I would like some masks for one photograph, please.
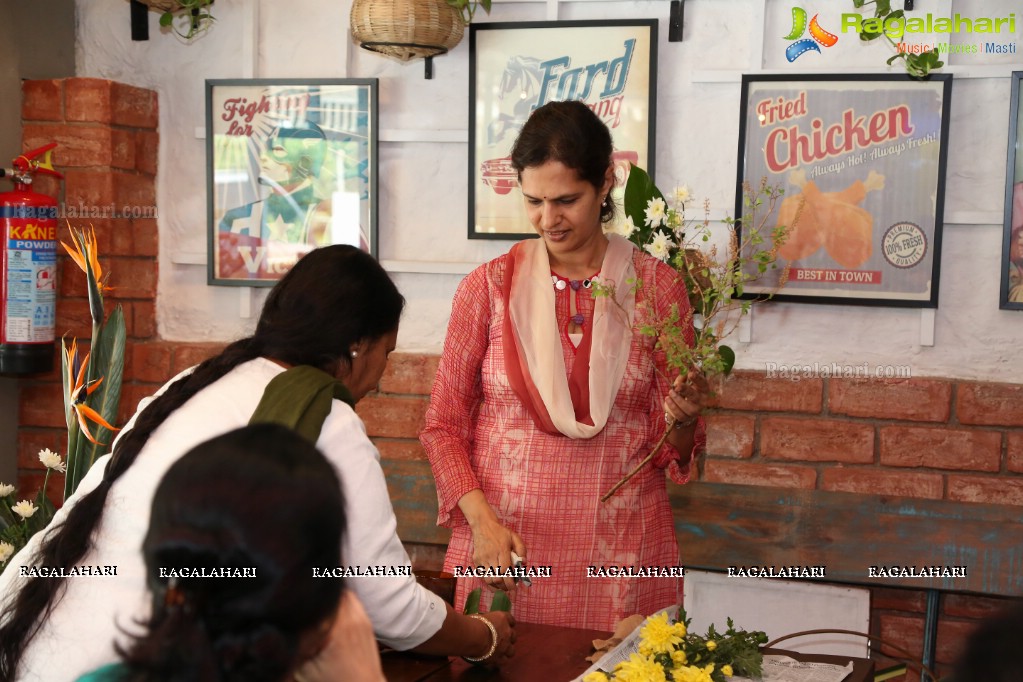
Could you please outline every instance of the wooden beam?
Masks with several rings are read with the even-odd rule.
[[[1023,508],[1018,507],[836,492],[758,487],[700,482],[679,487],[671,484],[669,492],[683,564],[691,568],[723,571],[730,566],[826,566],[824,581],[1010,596],[1023,596]],[[964,566],[966,577],[898,577],[870,576],[871,566],[884,567]]]

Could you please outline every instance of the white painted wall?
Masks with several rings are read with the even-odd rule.
[[[161,147],[158,193],[161,239],[158,317],[160,336],[174,341],[228,340],[249,332],[265,290],[207,287],[204,263],[206,244],[205,147],[195,131],[204,126],[204,79],[238,77],[375,77],[380,79],[380,130],[453,130],[464,136],[468,122],[468,39],[436,62],[434,80],[424,80],[422,62],[402,64],[352,46],[348,31],[348,0],[218,0],[214,9],[218,22],[211,33],[189,45],[159,33],[152,13],[150,42],[130,42],[127,2],[78,0],[78,74],[119,80],[159,91]],[[793,364],[909,365],[913,375],[1023,382],[1020,341],[1023,336],[1023,313],[997,310],[1009,99],[1009,72],[1023,68],[1023,54],[952,59],[954,83],[939,305],[934,320],[934,346],[920,345],[922,312],[913,310],[775,303],[755,310],[751,343],[738,345],[738,367],[765,370],[766,363]],[[793,2],[778,0],[686,0],[684,43],[667,43],[667,1],[550,0],[546,2],[496,1],[488,21],[650,17],[660,19],[658,55],[657,176],[662,186],[685,181],[710,199],[719,216],[730,209],[734,184],[741,72],[769,69],[800,73],[811,67],[806,59],[789,66],[782,55]],[[511,243],[466,239],[467,146],[465,142],[384,142],[380,146],[380,255],[409,301],[399,338],[399,350],[437,352],[442,344],[453,294],[461,275],[422,273],[423,261],[458,261],[462,272],[507,250]],[[845,40],[815,60],[815,68],[847,72],[879,69],[889,54],[888,47]],[[1017,16],[1016,40],[1023,49],[1023,12],[1014,0],[955,0],[953,10],[968,16]],[[916,10],[948,15],[952,0],[922,0]],[[834,12],[835,4],[852,0],[806,0],[798,4],[810,11]]]

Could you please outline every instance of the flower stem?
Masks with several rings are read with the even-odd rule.
[[[606,502],[623,486],[646,466],[650,463],[666,441],[670,432],[674,427],[675,421],[673,418],[667,425],[664,432],[651,451],[646,458],[620,480],[606,493],[600,498],[602,502]]]

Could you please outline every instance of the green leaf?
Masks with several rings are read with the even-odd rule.
[[[876,0],[877,14],[880,16],[884,16],[888,15],[891,11],[891,5],[890,0]]]
[[[497,611],[510,612],[512,604],[507,594],[502,590],[497,590],[493,597],[490,609],[492,611]]]
[[[160,15],[159,22],[160,27],[170,27],[172,24],[174,16],[171,12],[165,12]]]
[[[625,187],[623,199],[623,204],[626,215],[632,218],[633,222],[639,229],[632,239],[634,243],[641,244],[646,243],[653,230],[648,227],[644,227],[645,214],[648,202],[653,198],[665,198],[645,170],[633,164],[630,164],[630,172]],[[637,237],[642,240],[637,242]]]
[[[736,357],[734,351],[728,346],[724,344],[720,345],[718,350],[723,364],[722,374],[728,375],[734,366]]]
[[[466,600],[466,601],[463,613],[467,615],[479,613],[480,602],[481,598],[481,588],[477,588],[470,592]]]

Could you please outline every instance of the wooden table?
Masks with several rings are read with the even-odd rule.
[[[460,659],[425,656],[401,652],[387,652],[382,655],[384,674],[388,682],[490,682],[503,680],[520,682],[536,678],[548,682],[567,682],[577,677],[591,665],[584,659],[593,651],[592,640],[609,638],[609,632],[519,622],[516,627],[517,637],[515,657],[499,669],[474,666]],[[873,677],[874,662],[867,659],[854,659],[854,671],[845,682],[870,682]],[[764,652],[787,655],[798,660],[846,664],[850,659],[841,657],[795,653],[778,649],[771,649]]]
[[[545,682],[568,682],[584,672],[591,664],[584,659],[593,651],[592,639],[609,637],[609,632],[519,622],[516,626],[517,640],[515,646],[516,654],[513,659],[498,669],[474,666],[462,660],[423,656],[405,653],[389,652],[382,655],[385,678],[390,682],[464,682],[514,680],[518,682],[540,674]]]

